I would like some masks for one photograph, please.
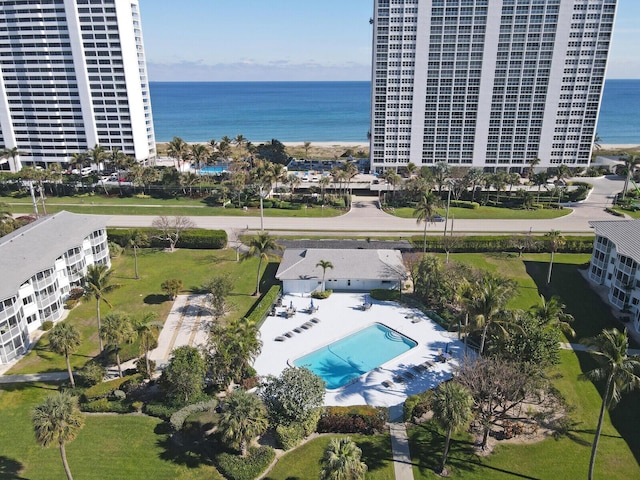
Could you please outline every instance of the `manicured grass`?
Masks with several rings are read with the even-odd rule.
[[[228,208],[208,206],[203,200],[195,199],[166,199],[129,197],[121,198],[116,196],[108,197],[97,195],[81,195],[72,197],[47,197],[46,204],[47,213],[56,213],[62,210],[85,214],[122,215],[146,215],[221,216],[242,216],[253,217],[261,215],[259,208],[249,208],[245,211],[237,208]],[[344,214],[347,210],[340,210],[330,207],[313,206],[296,210],[269,208],[264,208],[264,217],[304,217],[309,218],[332,217]],[[32,214],[33,210],[30,198],[24,198],[0,197],[0,203],[7,203],[12,213]]]
[[[614,208],[612,209],[618,212],[629,216],[630,217],[635,219],[640,218],[640,210],[634,211],[618,208]]]
[[[482,206],[477,209],[471,209],[456,207],[451,207],[449,213],[449,218],[462,219],[550,219],[561,217],[571,213],[571,209],[556,210],[552,209],[530,210],[525,210],[502,208],[486,206]],[[409,207],[404,207],[391,210],[387,209],[386,212],[399,217],[406,218],[414,218],[414,209]],[[445,215],[445,209],[440,208],[435,211],[444,218]]]
[[[270,473],[266,476],[264,480],[291,480],[298,479],[302,480],[318,478],[321,468],[320,463],[323,453],[331,438],[338,437],[338,435],[324,435],[310,441],[298,448],[288,453],[281,458]],[[371,436],[355,435],[349,435],[362,450],[362,460],[368,467],[366,478],[370,480],[393,480],[394,474],[391,446],[389,434]]]
[[[458,436],[451,455],[450,467],[455,477],[485,479],[514,477],[535,478],[580,478],[586,475],[593,436],[602,399],[597,386],[587,381],[577,381],[581,372],[594,368],[595,364],[588,354],[561,351],[560,362],[549,374],[553,383],[572,409],[570,413],[572,424],[569,434],[558,440],[550,439],[531,445],[500,444],[489,457],[475,456],[467,434]],[[589,260],[589,255],[557,254],[555,258],[551,285],[546,286],[546,278],[549,254],[524,255],[522,260],[505,255],[456,254],[451,257],[477,267],[504,274],[516,279],[520,285],[520,297],[511,304],[511,308],[527,308],[534,304],[534,295],[539,291],[548,297],[555,294],[559,295],[567,306],[566,311],[577,319],[572,325],[580,338],[597,334],[604,328],[619,327],[611,318],[608,307],[592,292],[578,271],[578,266]],[[635,414],[640,394],[634,392],[624,399],[606,420],[596,462],[596,478],[636,478],[640,473],[638,462],[640,458],[640,421]],[[436,478],[433,469],[440,457],[443,445],[442,434],[430,424],[411,429],[410,433],[415,479]]]
[[[234,250],[193,250],[179,249],[172,253],[151,249],[140,249],[138,255],[140,279],[135,281],[133,255],[128,253],[112,260],[113,282],[122,286],[106,296],[113,307],[101,302],[101,317],[113,310],[125,311],[133,317],[139,316],[146,312],[157,312],[159,321],[164,321],[170,310],[172,304],[159,287],[165,279],[177,278],[184,281],[184,293],[192,292],[215,274],[229,273],[236,283],[230,298],[235,307],[228,318],[239,318],[245,315],[257,299],[251,296],[255,289],[257,259],[251,259],[244,262],[236,262]],[[82,338],[82,345],[71,358],[73,368],[79,368],[98,353],[98,346],[95,299],[85,299],[83,303],[69,312],[68,321],[74,324],[80,331]],[[32,373],[52,371],[62,371],[66,369],[63,357],[49,351],[46,334],[31,352],[11,369],[9,373]],[[265,291],[275,272],[275,264],[270,264],[264,267],[267,274],[263,276],[265,284],[260,290]],[[123,358],[137,356],[137,344],[123,346]]]
[[[208,460],[195,453],[176,449],[169,440],[169,428],[158,419],[141,415],[98,415],[86,415],[86,423],[77,438],[66,446],[68,461],[74,478],[125,479],[155,480],[192,479],[223,479]],[[31,423],[31,410],[47,395],[56,391],[56,385],[36,384],[3,385],[0,391],[0,414],[3,424],[0,430],[0,444],[2,448],[0,455],[0,478],[26,478],[34,480],[56,479],[65,478],[58,447],[54,446],[44,449],[36,444]]]

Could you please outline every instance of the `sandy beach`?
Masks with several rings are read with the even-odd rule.
[[[640,149],[640,144],[602,144],[599,146],[601,146],[600,150],[617,150],[636,149]]]

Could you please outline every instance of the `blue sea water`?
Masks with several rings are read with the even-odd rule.
[[[162,142],[171,140],[175,135],[191,142],[203,142],[226,135],[232,137],[241,134],[255,143],[275,138],[281,141],[299,142],[308,141],[349,141],[366,143],[370,122],[370,82],[150,82],[150,87],[156,140]],[[640,143],[640,80],[606,80],[597,131],[603,143]]]
[[[233,138],[239,133],[254,143],[275,139],[292,142],[315,141],[350,141],[367,143],[367,133],[369,129],[370,82],[150,82],[150,88],[156,141],[169,141],[176,135],[186,141],[203,142],[226,135]]]

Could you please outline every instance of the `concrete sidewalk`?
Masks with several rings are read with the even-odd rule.
[[[0,375],[0,384],[35,382],[54,382],[67,380],[69,376],[65,370],[64,372],[54,372],[34,374],[3,375]]]

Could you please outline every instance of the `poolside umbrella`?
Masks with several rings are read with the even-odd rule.
[[[313,298],[312,298],[310,304],[312,310],[314,307]]]
[[[291,300],[290,303],[290,307],[288,308],[293,309],[293,304]]]

